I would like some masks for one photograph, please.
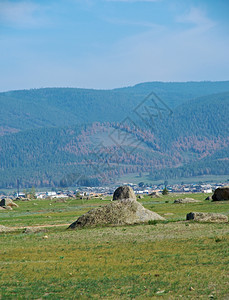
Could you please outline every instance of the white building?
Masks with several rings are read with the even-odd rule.
[[[206,193],[212,193],[212,188],[208,188],[206,189],[205,189],[201,192]]]
[[[49,197],[56,196],[56,192],[52,191],[48,192],[45,194]]]

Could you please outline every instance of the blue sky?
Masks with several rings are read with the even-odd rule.
[[[229,80],[229,0],[223,0],[116,0],[30,0],[14,1],[0,0],[0,91],[18,89],[48,87],[68,87],[101,88],[105,89],[132,85],[147,81],[178,81]]]

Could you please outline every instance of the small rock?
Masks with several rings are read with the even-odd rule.
[[[59,199],[57,199],[53,202],[58,203],[66,203],[67,201],[65,199],[61,198]]]
[[[187,203],[196,203],[201,201],[197,200],[196,200],[192,198],[181,198],[183,199],[178,199],[174,200],[174,203],[186,204]]]
[[[28,198],[20,198],[21,201],[30,201],[30,199]]]
[[[9,231],[9,228],[6,227],[2,225],[0,225],[0,232],[5,232]]]
[[[28,233],[33,233],[46,232],[47,230],[47,229],[39,227],[28,227],[24,229],[23,232],[23,233],[30,234]]]
[[[161,198],[160,194],[157,192],[153,192],[148,195],[152,198]]]
[[[195,212],[191,212],[186,216],[186,220],[191,220],[203,222],[228,222],[228,217],[225,215],[217,213],[209,213]]]
[[[165,292],[165,290],[160,290],[155,293],[157,294],[161,294]]]

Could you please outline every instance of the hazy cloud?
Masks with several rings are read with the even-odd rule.
[[[1,1],[0,4],[0,23],[10,26],[18,27],[38,26],[41,22],[41,16],[40,14],[42,10],[42,8],[38,5],[34,3],[26,1],[15,2],[9,1]]]
[[[206,16],[205,12],[201,9],[196,7],[192,7],[187,13],[181,16],[178,16],[176,19],[177,22],[184,23],[189,23],[197,26],[198,27],[202,27],[208,29],[209,29],[215,26],[217,24],[214,22]]]
[[[140,27],[144,27],[148,28],[155,29],[159,30],[164,28],[165,26],[160,25],[155,23],[143,21],[137,21],[127,20],[115,18],[104,18],[105,21],[113,24],[120,25],[135,26]]]

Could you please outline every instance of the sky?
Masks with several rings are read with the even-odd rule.
[[[70,87],[108,89],[134,85],[141,82],[158,81],[214,81],[229,80],[229,0],[97,0],[0,0],[0,91],[49,87]]]

